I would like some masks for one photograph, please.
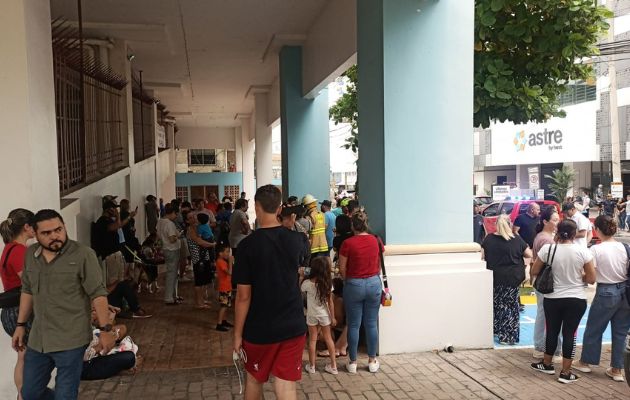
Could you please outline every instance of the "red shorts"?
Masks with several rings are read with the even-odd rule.
[[[246,356],[245,368],[260,384],[268,381],[270,375],[286,381],[298,381],[301,379],[302,365],[302,356],[305,345],[306,334],[277,343],[267,344],[253,344],[243,340],[242,346]]]

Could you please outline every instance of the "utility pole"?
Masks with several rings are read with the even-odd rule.
[[[608,60],[608,73],[610,85],[609,88],[610,125],[611,153],[613,182],[621,182],[620,140],[617,101],[617,86],[615,61],[611,53]],[[610,27],[608,33],[608,42],[611,43],[615,41],[614,26],[614,14],[610,21]],[[614,8],[610,7],[612,10],[614,13]]]

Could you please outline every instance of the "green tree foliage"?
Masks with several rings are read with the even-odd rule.
[[[559,97],[571,80],[587,80],[593,76],[592,66],[578,61],[598,53],[597,42],[608,29],[606,18],[613,16],[606,8],[596,6],[592,0],[476,0],[475,15],[474,126],[488,127],[491,120],[508,121],[523,123],[530,121],[542,122],[553,116],[565,116],[559,108]]]
[[[565,116],[559,108],[559,97],[571,80],[587,80],[592,77],[592,66],[578,61],[598,53],[596,44],[608,27],[606,19],[612,17],[611,12],[602,7],[596,7],[593,0],[476,0],[475,17],[474,116],[474,126],[488,127],[491,120],[509,120],[518,123],[533,121],[542,122],[553,116]],[[344,75],[350,82],[345,93],[330,110],[330,115],[335,123],[348,122],[352,124],[352,134],[344,146],[358,152],[357,107],[357,66],[353,66]]]
[[[358,73],[356,64],[347,70],[342,76],[348,79],[348,83],[346,87],[346,91],[329,110],[330,117],[336,124],[343,123],[351,123],[351,135],[346,140],[344,147],[347,149],[351,149],[353,153],[358,153],[358,137],[357,122],[358,116],[357,89]]]
[[[564,166],[560,169],[557,169],[552,172],[552,175],[544,175],[552,181],[549,185],[549,187],[553,194],[557,197],[559,201],[563,202],[567,198],[568,190],[572,187],[575,175],[574,171],[568,166]]]

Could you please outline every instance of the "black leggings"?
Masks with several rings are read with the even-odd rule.
[[[106,379],[116,375],[125,370],[133,368],[136,362],[135,354],[131,351],[122,351],[124,352],[115,353],[111,355],[100,356],[96,357],[89,361],[84,361],[82,369],[81,380],[97,380]]]
[[[557,349],[558,336],[561,330],[563,339],[562,350],[563,357],[567,359],[573,359],[575,355],[577,330],[580,322],[587,308],[587,303],[585,299],[571,298],[560,298],[556,299],[544,298],[544,308],[546,324],[546,337],[545,354],[549,355],[553,355]]]

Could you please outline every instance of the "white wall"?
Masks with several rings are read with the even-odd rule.
[[[313,98],[331,82],[356,62],[357,25],[356,14],[356,0],[335,0],[328,3],[310,29],[308,36],[303,48],[303,93],[308,97]]]
[[[182,149],[235,149],[236,147],[234,135],[234,128],[199,128],[181,127],[175,137],[176,146]]]
[[[385,354],[440,350],[449,344],[458,349],[493,348],[492,318],[492,272],[487,270],[479,252],[453,253],[385,256],[389,285],[392,291],[393,303],[392,307],[382,307],[379,313],[379,354]],[[440,301],[447,297],[448,301]],[[445,291],[451,294],[445,296]]]
[[[0,17],[0,67],[0,119],[4,123],[0,135],[0,168],[2,180],[2,198],[0,202],[0,220],[4,220],[12,209],[20,207],[36,211],[43,208],[60,209],[57,161],[56,128],[55,124],[50,17],[49,0],[9,0],[3,2]],[[0,336],[0,353],[2,357],[0,364],[0,400],[15,399],[17,394],[13,381],[13,369],[17,354],[11,349],[9,336],[2,332]],[[0,242],[0,252],[4,246]]]

